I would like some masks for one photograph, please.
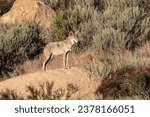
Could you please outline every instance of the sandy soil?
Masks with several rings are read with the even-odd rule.
[[[29,85],[37,87],[39,86],[39,83],[50,82],[54,81],[54,89],[58,89],[60,88],[65,89],[68,83],[69,85],[70,83],[78,86],[79,87],[79,91],[78,91],[72,95],[73,96],[69,99],[96,99],[95,95],[94,93],[100,83],[98,79],[90,76],[90,74],[86,71],[83,69],[74,67],[67,70],[68,69],[59,69],[44,71],[39,72],[35,73],[32,73],[25,75],[13,78],[0,82],[0,89],[1,91],[7,89],[14,90],[19,94],[25,97],[27,95],[26,86],[30,86]]]

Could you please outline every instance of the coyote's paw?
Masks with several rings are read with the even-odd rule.
[[[71,67],[67,66],[63,68],[68,69]]]

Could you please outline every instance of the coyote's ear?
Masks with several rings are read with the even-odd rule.
[[[73,34],[72,30],[70,33],[69,31],[69,36],[72,36]]]

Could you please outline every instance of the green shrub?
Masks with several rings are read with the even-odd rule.
[[[125,49],[135,50],[135,49],[140,47],[143,43],[147,37],[149,30],[149,24],[148,24],[150,19],[147,14],[145,16],[145,11],[141,10],[141,9],[138,5],[139,2],[135,1],[129,1],[127,0],[123,1],[114,0],[110,1],[105,1],[109,3],[103,12],[99,19],[99,27],[101,28],[98,28],[97,32],[94,37],[94,42],[96,45],[96,47],[98,47],[102,48],[103,46],[106,48],[103,48],[108,50],[113,49],[108,47],[108,46],[114,45],[114,41],[115,42],[121,41],[118,43],[121,48],[127,48]],[[128,4],[131,2],[135,2],[134,3],[133,5]],[[104,37],[104,39],[102,39],[100,38]],[[112,42],[113,40],[113,44],[111,44]],[[104,42],[108,42],[104,44]],[[112,40],[109,39],[112,38]]]
[[[13,66],[28,59],[32,59],[33,58],[40,53],[43,42],[39,38],[39,29],[36,23],[31,23],[24,21],[22,21],[16,24],[0,24],[0,30],[2,30],[2,33],[0,33],[0,70],[0,75],[3,75],[9,71],[13,70],[14,69]]]
[[[125,9],[119,10],[118,7],[111,7],[113,6],[109,7],[104,11],[103,16],[102,15],[105,25],[105,27],[112,27],[116,29],[120,29],[122,31],[127,31],[129,27],[130,28],[132,26],[138,16],[139,16],[140,12],[139,7],[135,6],[137,7],[128,7]]]
[[[123,49],[125,48],[126,40],[126,34],[120,31],[121,30],[116,30],[112,28],[107,28],[105,29],[104,29],[100,32],[96,34],[95,33],[94,39],[95,45],[102,50],[110,50],[119,49],[117,48]]]
[[[92,6],[78,6],[75,8],[78,12],[78,18],[80,22],[78,26],[78,28],[80,31],[80,38],[83,40],[79,43],[81,44],[79,47],[84,49],[85,48],[90,46],[93,45],[93,41],[94,35],[98,32],[97,30],[102,28],[101,24],[100,26],[101,17],[102,13],[98,11]]]
[[[78,30],[80,31],[78,36],[79,40],[80,41],[78,46],[79,46],[80,50],[82,48],[86,48],[88,46],[92,44],[93,35],[95,34],[98,27],[99,27],[98,23],[99,25],[98,21],[100,17],[99,17],[101,13],[97,11],[94,7],[90,6],[83,6],[79,4],[75,6],[72,8],[67,9],[69,10],[61,10],[56,13],[56,17],[53,20],[53,25],[50,32],[50,41],[60,41],[66,39],[66,37],[70,31],[72,31],[74,32]]]
[[[68,35],[69,31],[74,31],[77,25],[77,16],[75,11],[68,10],[66,11],[59,11],[53,21],[52,29],[51,30],[50,35],[50,39],[54,39],[49,41],[51,41],[55,40],[56,41],[61,41],[67,38],[65,37]]]

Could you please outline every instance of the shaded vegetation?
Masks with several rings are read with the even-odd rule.
[[[0,0],[0,16],[4,14],[10,10],[15,0]]]
[[[13,90],[6,89],[5,91],[1,91],[0,94],[0,100],[22,100],[24,98],[19,95]]]
[[[142,99],[149,100],[150,98],[150,69],[148,68],[140,68],[138,69],[127,67],[120,69],[115,72],[115,74],[112,74],[112,79],[104,79],[101,86],[97,89],[96,93],[98,97],[98,99]]]
[[[42,47],[44,44],[44,43],[39,37],[39,29],[38,25],[34,23],[30,23],[25,21],[22,21],[16,24],[0,24],[0,31],[1,29],[0,38],[0,76],[9,76],[9,72],[13,71],[15,69],[15,65],[24,62],[25,60],[32,59],[40,54]]]

